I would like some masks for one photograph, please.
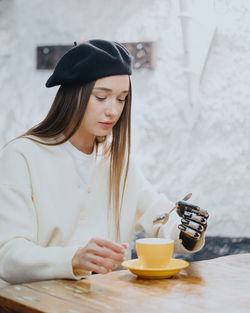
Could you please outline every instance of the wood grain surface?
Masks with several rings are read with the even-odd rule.
[[[93,275],[89,278],[79,281],[57,280],[29,283],[17,285],[10,285],[0,289],[0,312],[37,312],[60,313],[101,312],[133,312],[137,313],[158,312],[180,313],[184,312],[197,313],[201,312],[240,313],[250,312],[250,254],[239,254],[203,261],[194,262],[186,269],[169,279],[155,280],[145,280],[137,277],[126,270],[114,272],[104,275]]]

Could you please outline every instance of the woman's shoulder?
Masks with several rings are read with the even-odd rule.
[[[26,137],[21,137],[10,141],[5,145],[0,154],[0,176],[4,177],[0,179],[0,183],[7,180],[10,181],[18,181],[19,177],[24,180],[24,177],[28,177],[28,169],[33,168],[41,168],[41,165],[53,163],[54,164],[58,164],[58,154],[62,150],[57,146],[50,146],[42,144],[33,140],[36,139],[39,141],[39,138],[33,138],[33,139]]]
[[[20,138],[21,139],[16,139],[9,142],[4,146],[0,153],[0,185],[11,185],[20,186],[28,181],[27,159],[25,155],[28,150],[26,146],[27,144],[24,139]]]
[[[21,153],[24,155],[27,153],[31,153],[41,149],[44,150],[53,150],[53,146],[54,148],[56,146],[47,145],[46,142],[38,137],[34,136],[23,136],[14,139],[10,141],[3,146],[1,150],[2,154],[7,154],[16,152],[17,153]]]
[[[62,149],[57,145],[48,145],[37,142],[40,141],[38,137],[36,139],[33,135],[33,138],[29,137],[23,137],[15,139],[6,144],[0,153],[0,162],[7,167],[16,167],[25,166],[32,163],[41,164],[51,162],[56,163],[63,155]]]

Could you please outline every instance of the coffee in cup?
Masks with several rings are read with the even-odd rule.
[[[174,242],[172,239],[158,238],[142,238],[144,239],[140,239],[136,240],[136,247],[137,255],[141,263],[144,268],[166,268],[169,263],[172,257],[174,249]]]

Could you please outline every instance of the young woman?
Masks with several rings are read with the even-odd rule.
[[[181,253],[190,253],[198,250],[204,245],[204,234],[206,227],[206,219],[191,209],[196,208],[179,202],[179,215],[184,217],[181,221],[178,215],[173,213],[168,223],[159,228],[151,222],[156,216],[169,210],[174,205],[163,195],[158,195],[140,173],[130,158],[131,64],[131,57],[126,49],[119,43],[100,40],[91,40],[74,47],[64,55],[58,63],[53,74],[46,83],[46,87],[60,86],[50,110],[44,120],[21,136],[13,140],[3,149],[0,164],[0,278],[12,283],[49,279],[77,279],[88,276],[93,272],[105,274],[116,268],[118,263],[123,261],[133,232],[142,229],[151,237],[157,235],[175,239],[175,251]]]

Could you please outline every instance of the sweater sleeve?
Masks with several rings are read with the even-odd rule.
[[[72,265],[72,259],[78,247],[45,247],[37,245],[37,223],[36,210],[34,206],[29,168],[24,156],[20,153],[12,149],[8,149],[1,158],[0,165],[0,277],[5,280],[11,283],[21,283],[29,281],[52,279],[60,279],[64,278],[77,279],[73,274]]]
[[[191,251],[186,249],[182,244],[182,240],[180,238],[180,231],[177,226],[181,223],[180,218],[176,212],[174,212],[171,214],[167,223],[163,225],[159,226],[159,224],[153,226],[153,219],[157,216],[169,211],[174,205],[174,203],[168,200],[164,194],[160,194],[154,191],[153,186],[147,181],[139,170],[137,170],[137,186],[138,190],[137,205],[137,219],[135,225],[135,231],[144,230],[147,237],[155,237],[159,227],[160,227],[158,236],[173,239],[175,243],[175,253],[180,253],[187,254],[199,251],[203,247],[204,243],[204,237],[201,238],[195,249]]]

